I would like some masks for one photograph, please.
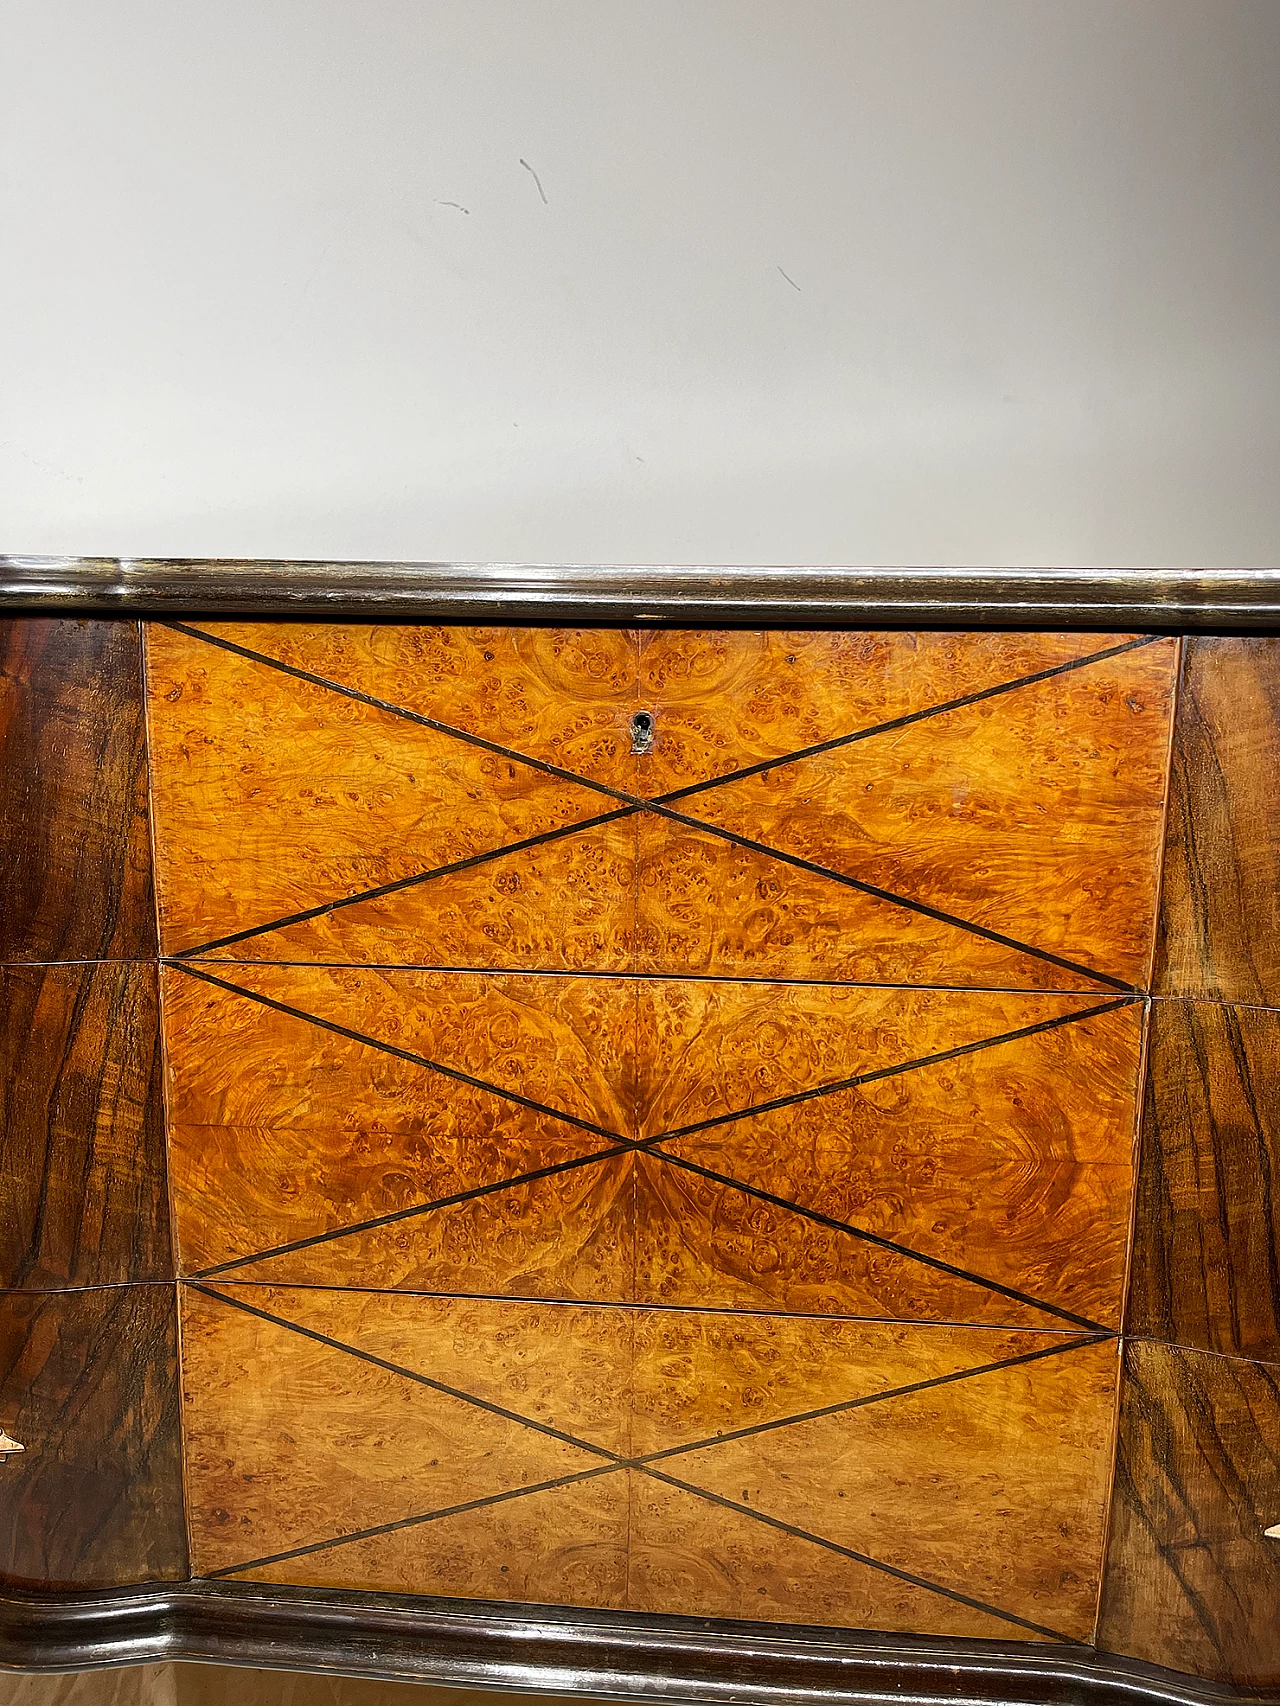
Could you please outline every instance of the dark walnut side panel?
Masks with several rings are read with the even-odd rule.
[[[108,963],[0,968],[0,1288],[100,1285],[172,1277],[165,1163],[156,967],[153,963]]]
[[[1131,1333],[1210,1351],[1280,1362],[1280,1209],[1274,1186],[1280,1170],[1280,1013],[1202,1003],[1159,1001],[1153,1005],[1128,1324]]]
[[[53,1591],[183,1579],[188,1575],[182,1508],[175,1296],[173,1286],[153,1285],[39,1295],[11,1293],[0,1296],[0,1424],[27,1449],[0,1466],[0,1581],[17,1590]]]
[[[1274,807],[1280,785],[1280,638],[1199,637],[1188,639],[1174,739],[1162,910],[1157,945],[1156,992],[1280,1007],[1280,819]]]
[[[139,631],[134,622],[12,618],[0,621],[0,894],[0,962],[142,957],[155,952]]]
[[[1280,1521],[1280,1368],[1137,1340],[1127,1346],[1113,1515],[1097,1645],[1106,1650],[1214,1680],[1257,1688],[1280,1685],[1280,1543],[1264,1538],[1263,1529]]]

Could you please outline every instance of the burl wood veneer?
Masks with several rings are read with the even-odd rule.
[[[1175,642],[1119,636],[613,634],[249,624],[149,625],[148,661],[164,947],[250,958],[741,974],[1074,989],[1133,986],[1146,978]],[[653,751],[633,757],[627,739],[635,707],[655,716]]]
[[[0,620],[0,895],[0,962],[146,957],[155,951],[155,919],[151,880],[140,636],[136,622],[9,618]]]
[[[1096,1598],[1115,1368],[1115,1343],[1072,1335],[923,1327],[228,1285],[186,1289],[187,1423],[195,1569],[252,1579],[701,1612],[993,1636],[1088,1637]],[[957,1441],[955,1454],[939,1462],[939,1434]]]
[[[360,1284],[371,1271],[387,1286],[1007,1323],[1011,1325],[1119,1324],[1142,1012],[1132,1000],[1074,995],[530,976],[222,963],[165,968],[173,1180],[183,1272],[225,1272],[282,1283]]]
[[[1143,1021],[1177,644],[1144,636],[660,633],[245,623],[150,624],[147,657],[173,1197],[183,1296],[188,1506],[196,1572],[239,1579],[1014,1639],[1091,1639],[1106,1511]],[[636,712],[653,717],[653,749],[631,750]]]

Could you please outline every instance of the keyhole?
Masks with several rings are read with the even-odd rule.
[[[644,711],[636,711],[631,720],[631,749],[634,754],[644,754],[651,751],[654,737],[654,719],[651,713]]]

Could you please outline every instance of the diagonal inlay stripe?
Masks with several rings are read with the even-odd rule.
[[[198,1285],[191,1289],[305,1338],[606,1459],[599,1467],[402,1519],[208,1572],[208,1579],[232,1576],[525,1496],[630,1469],[835,1552],[888,1575],[1009,1622],[1061,1640],[1072,1639],[981,1600],[850,1549],[653,1467],[658,1463],[740,1439],[970,1379],[1099,1343],[1112,1336],[1103,1332],[878,1392],[635,1457],[617,1453],[473,1394],[206,1286]]]
[[[417,1053],[399,1047],[226,980],[184,961],[173,960],[168,963],[188,976],[235,994],[255,1003],[472,1087],[608,1140],[628,1141],[619,1134],[593,1122],[529,1098]]]
[[[812,1222],[846,1234],[1094,1332],[1109,1332],[1105,1325],[882,1236],[667,1152],[657,1146],[713,1127],[922,1068],[1061,1027],[1135,1003],[1133,998],[1120,998],[950,1050],[901,1063],[672,1131],[637,1140],[603,1132],[616,1140],[609,1148],[338,1228],[245,1255],[198,1271],[192,1279],[209,1279],[278,1257],[398,1223],[430,1212],[583,1167],[596,1165],[630,1152],[646,1152],[667,1163],[766,1202]],[[185,966],[190,974],[285,1011],[290,1015],[378,1046],[385,1046],[304,1013]],[[421,1065],[426,1059],[391,1050]],[[541,1109],[557,1118],[554,1110]]]
[[[1162,636],[1144,636],[1042,670],[1017,677],[987,688],[805,747],[657,796],[654,803],[670,804],[777,768],[836,750],[1028,687],[1157,643]]]
[[[751,1516],[763,1524],[797,1539],[808,1541],[828,1551],[865,1565],[915,1587],[921,1588],[1064,1644],[1084,1646],[1088,1644],[1077,1638],[1009,1612],[987,1602],[886,1563],[869,1555],[858,1552],[760,1511],[750,1506],[714,1493],[656,1469],[642,1467],[640,1472],[740,1515]]]
[[[907,909],[1117,990],[1132,991],[1133,985],[934,907],[734,833],[674,809],[663,801],[688,796],[733,780],[885,732],[1078,669],[1116,655],[1155,643],[1159,636],[1149,636],[1001,684],[973,696],[949,702],[778,757],[739,772],[649,799],[611,786],[305,670],[183,623],[169,620],[163,626],[279,672],[314,685],[622,803],[626,809],[554,832],[555,839],[637,811],[646,811],[854,889],[880,901]],[[278,919],[184,951],[182,957],[198,957],[214,948],[245,940],[307,917],[325,915],[384,891],[372,891],[324,904],[301,915]],[[468,867],[482,864],[526,845],[519,842],[467,860]],[[399,887],[406,888],[461,866],[441,867],[400,880]]]
[[[976,1273],[964,1269],[848,1222],[841,1221],[817,1210],[705,1167],[689,1159],[657,1150],[658,1157],[671,1165],[789,1212],[813,1223],[872,1244],[889,1252],[909,1258],[930,1268],[1026,1305],[1091,1331],[1105,1333],[1109,1331],[1103,1324]]]
[[[435,1521],[504,1503],[530,1495],[618,1473],[622,1465],[609,1463],[592,1469],[411,1516],[261,1557],[242,1563],[204,1572],[199,1579],[210,1580],[229,1578],[249,1570],[260,1569],[426,1524]]]
[[[680,1139],[727,1124],[751,1118],[804,1102],[969,1055],[1076,1023],[1122,1008],[1135,1005],[1141,998],[1134,994],[1108,1000],[1085,1009],[1061,1014],[1047,1020],[883,1068],[877,1068],[840,1080],[803,1090],[664,1132],[639,1142],[644,1147]]]
[[[344,897],[274,919],[268,924],[250,927],[166,957],[175,962],[196,958],[273,931],[329,915],[344,908],[375,900],[494,861],[502,857],[550,844],[562,839],[635,815],[638,808],[627,807],[539,834],[497,849],[477,854]]]

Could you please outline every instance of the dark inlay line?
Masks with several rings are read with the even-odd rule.
[[[655,803],[668,804],[790,764],[823,754],[1027,687],[1156,643],[1162,636],[1146,636],[1108,648],[953,699],[775,757],[655,797]]]
[[[931,906],[737,834],[662,805],[662,796],[648,799],[591,779],[367,694],[176,621],[161,624],[255,662],[501,756],[624,803],[631,811],[645,810],[828,879],[906,909],[1119,990],[1132,991],[1132,985]],[[276,926],[269,924],[239,936],[262,933]],[[1153,642],[1158,636],[1143,641],[1127,643],[1126,649]],[[787,762],[787,754],[771,761],[771,768]],[[328,904],[330,912],[352,902],[342,901]],[[581,826],[565,826],[566,835]],[[490,857],[497,857],[508,849],[497,849]]]
[[[618,1455],[548,1424],[538,1421],[485,1399],[341,1341],[202,1284],[192,1284],[191,1289],[250,1315],[438,1392],[453,1399],[470,1404],[493,1415],[613,1462],[617,1461]]]
[[[204,1286],[196,1286],[196,1290],[282,1328],[527,1427],[609,1460],[599,1467],[446,1508],[210,1572],[210,1578],[240,1573],[452,1515],[632,1467],[661,1481],[815,1543],[912,1584],[1056,1638],[1055,1632],[958,1592],[865,1555],[651,1467],[656,1462],[751,1435],[956,1382],[1103,1341],[1105,1335],[1079,1339],[966,1370],[861,1397],[849,1401],[645,1455],[629,1458],[471,1394]]]
[[[945,1330],[960,1328],[973,1332],[1029,1335],[1075,1343],[1072,1328],[1041,1325],[1011,1327],[1008,1323],[919,1316],[884,1316],[733,1305],[659,1303],[597,1298],[589,1299],[509,1293],[434,1290],[419,1286],[358,1285],[338,1287],[322,1280],[222,1279],[219,1284],[285,1291],[310,1290],[329,1292],[339,1289],[372,1296],[393,1296],[448,1301],[481,1301],[513,1306],[534,1304],[552,1309],[584,1309],[659,1314],[676,1313],[711,1314],[767,1320],[800,1320],[862,1324],[878,1326],[909,1326]],[[213,1277],[212,1269],[179,1277],[182,1284]],[[1119,1337],[1113,1329],[1098,1330],[1087,1342]],[[81,1289],[113,1289],[108,1285]],[[43,1290],[78,1289],[47,1287]]]
[[[1063,1353],[1081,1347],[1102,1343],[1119,1335],[1100,1333],[1069,1340],[1007,1358],[902,1385],[766,1422],[758,1423],[688,1444],[670,1447],[635,1460],[633,1466],[640,1467],[669,1458],[712,1448],[718,1445],[845,1412],[969,1379]]]
[[[642,1468],[640,1472],[739,1514],[751,1516],[768,1526],[795,1538],[811,1542],[831,1552],[886,1574],[915,1587],[938,1594],[953,1601],[1065,1644],[1084,1646],[1085,1642],[1001,1609],[991,1604],[851,1549],[765,1513],[655,1469]]]
[[[832,1230],[844,1233],[931,1268],[1047,1313],[1093,1332],[1109,1333],[1104,1324],[1035,1297],[999,1282],[969,1271],[817,1210],[705,1167],[686,1158],[655,1151],[658,1156],[672,1165],[765,1202]]]
[[[635,814],[638,808],[625,807],[593,818],[562,826],[486,852],[480,853],[347,896],[206,942],[164,957],[175,961],[200,957],[224,947],[417,886],[506,856],[550,843]]]
[[[1002,933],[934,907],[715,825],[652,803],[647,808],[660,815],[754,852],[759,853],[866,894],[871,897],[932,919],[1020,953],[1057,966],[1074,974],[1126,993],[1137,993],[1133,985]]]
[[[570,784],[636,806],[644,803],[642,799],[544,760],[530,756],[474,733],[356,689],[175,620],[166,620],[158,624],[277,671],[414,724],[474,746],[491,754],[519,763]]]
[[[458,1069],[388,1043],[218,977],[187,962],[177,960],[168,962],[188,976],[196,978],[269,1008],[469,1086],[608,1140],[619,1140],[621,1135],[595,1123],[540,1103],[513,1090],[501,1088]]]
[[[1082,1346],[1105,1341],[1095,1336],[904,1386],[776,1420],[639,1457],[625,1458],[587,1470],[422,1513],[205,1573],[203,1580],[225,1577],[388,1534],[436,1520],[509,1501],[513,1499],[612,1474],[630,1468],[642,1468],[657,1461],[756,1434],[970,1378]]]
[[[680,1139],[726,1124],[733,1123],[811,1100],[969,1055],[1092,1018],[1120,1008],[1134,1005],[1140,998],[1135,995],[1111,999],[1080,1011],[1065,1013],[1050,1019],[933,1054],[804,1090],[665,1132],[640,1142],[650,1145]]]
[[[471,1188],[425,1203],[418,1203],[382,1216],[310,1236],[241,1257],[198,1271],[189,1277],[197,1279],[212,1278],[237,1269],[350,1236],[354,1236],[430,1212],[501,1191],[536,1182],[542,1179],[605,1161],[630,1152],[634,1145],[627,1141],[613,1147]]]
[[[276,958],[240,959],[228,956],[212,960],[213,965],[231,966],[384,971],[506,978],[588,979],[624,983],[667,982],[702,982],[738,985],[916,991],[975,994],[995,993],[1086,1000],[1096,998],[1099,990],[1071,990],[1049,987],[930,982],[888,981],[753,974],[678,972],[651,970],[602,970],[587,968],[457,965],[345,959],[292,959]],[[194,949],[178,954],[161,956],[162,962],[176,962],[199,956],[204,950]],[[52,965],[114,962],[48,962]],[[29,969],[34,962],[15,962],[21,969]]]
[[[1132,1000],[1120,999],[961,1047],[956,1050],[903,1063],[783,1099],[781,1103],[762,1104],[682,1132],[669,1132],[638,1140],[621,1138],[610,1148],[489,1183],[367,1220],[252,1253],[197,1272],[193,1278],[210,1278],[280,1256],[372,1230],[471,1199],[531,1183],[548,1176],[608,1160],[632,1151],[649,1152],[669,1164],[693,1171],[829,1227],[878,1244],[901,1255],[938,1268],[1094,1331],[1110,1331],[1103,1325],[929,1256],[875,1234],[667,1153],[655,1146],[677,1137],[739,1118],[743,1118],[867,1082],[891,1077],[963,1054],[969,1054],[1131,1004]]]
[[[510,1501],[514,1499],[618,1472],[619,1464],[606,1464],[595,1468],[424,1513],[302,1546],[235,1565],[203,1573],[197,1578],[209,1580],[230,1577],[245,1571],[262,1568],[428,1523],[433,1521]]]

